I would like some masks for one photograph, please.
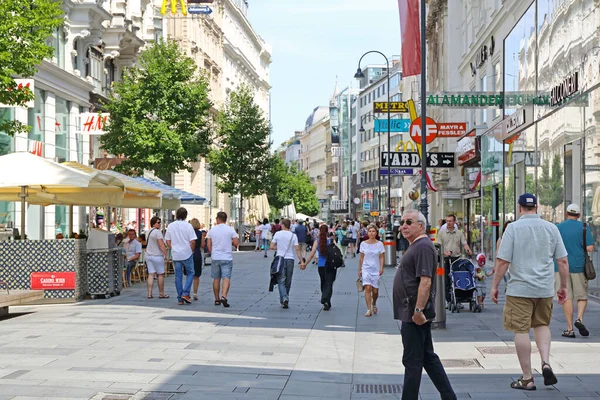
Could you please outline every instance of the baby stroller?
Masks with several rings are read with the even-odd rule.
[[[450,311],[460,313],[459,303],[469,303],[469,307],[471,311],[475,312],[479,311],[476,300],[475,270],[474,266],[470,260],[462,258],[457,260],[451,264],[449,277],[451,284],[451,296]]]

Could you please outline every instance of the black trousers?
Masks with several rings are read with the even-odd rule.
[[[414,323],[402,322],[401,329],[402,339],[404,350],[402,361],[405,368],[404,383],[402,394],[402,400],[419,400],[419,391],[423,367],[439,392],[442,400],[456,400],[457,398],[453,390],[439,357],[434,352],[431,333],[431,322],[419,326]]]
[[[452,263],[456,261],[459,257],[445,257],[444,261],[444,265],[446,277],[446,282],[445,286],[446,290],[446,301],[449,302],[451,301],[451,283],[449,275],[450,273],[450,267]]]
[[[337,271],[336,270],[330,271],[325,267],[319,267],[318,270],[320,278],[321,284],[321,293],[322,291],[321,300],[321,304],[328,303],[331,307],[331,299],[333,292],[333,284],[335,280]]]

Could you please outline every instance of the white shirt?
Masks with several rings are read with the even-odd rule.
[[[265,225],[261,225],[260,228],[262,232],[261,239],[266,239],[267,237],[267,232],[271,231],[271,225],[269,224],[263,224]]]
[[[159,240],[165,241],[164,240],[162,233],[159,229],[152,229],[146,233],[147,244],[146,251],[146,255],[151,256],[158,256],[163,257],[163,254],[159,246]]]
[[[380,240],[373,244],[370,244],[365,241],[361,243],[360,248],[360,253],[363,253],[364,255],[362,267],[362,271],[367,274],[375,275],[379,275],[380,265],[380,255],[385,253],[384,245]]]
[[[171,241],[171,251],[173,260],[179,261],[186,260],[192,256],[192,250],[190,246],[190,241],[195,241],[197,237],[192,225],[185,221],[178,220],[169,224],[167,230],[165,237],[166,241]]]
[[[297,236],[290,231],[284,231],[282,230],[275,233],[273,237],[272,242],[277,244],[277,256],[282,256],[287,259],[295,260],[295,246],[298,246],[298,240]]]
[[[356,225],[353,225],[349,227],[349,229],[350,233],[351,231],[352,239],[356,239],[357,237],[357,235],[358,229]]]
[[[212,245],[211,258],[212,260],[227,261],[232,261],[232,240],[237,238],[237,234],[234,229],[235,228],[222,223],[214,226],[208,231],[207,239],[211,240]]]

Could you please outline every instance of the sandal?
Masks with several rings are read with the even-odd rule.
[[[574,324],[575,326],[579,331],[580,335],[585,337],[589,336],[590,333],[589,332],[586,328],[584,324],[582,323],[581,319],[577,319]]]
[[[193,294],[193,298],[196,302],[198,300],[198,296],[197,293],[195,293]]]
[[[372,312],[373,311],[369,310],[364,314],[365,317],[369,317],[372,316]]]
[[[377,314],[378,311],[377,306],[373,305],[373,314]]]
[[[148,295],[147,298],[149,299],[153,299],[153,296],[152,295]]]
[[[511,388],[516,389],[531,391],[536,390],[536,387],[534,383],[534,379],[532,378],[525,380],[522,375],[519,379],[511,383]],[[530,387],[529,384],[533,384]]]
[[[562,332],[562,336],[565,337],[572,338],[576,338],[574,331],[565,330]]]
[[[167,299],[171,296],[164,294],[160,294],[159,297],[161,299]]]
[[[544,385],[548,386],[555,385],[558,381],[550,365],[546,362],[542,362],[542,374],[544,378]]]
[[[227,299],[224,297],[222,297],[221,300],[221,304],[226,308],[230,307],[230,306]]]
[[[221,301],[219,300],[215,300],[214,303],[215,306],[221,305]]]

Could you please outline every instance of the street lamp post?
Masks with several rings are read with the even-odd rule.
[[[390,64],[388,58],[384,54],[380,52],[375,50],[371,50],[363,54],[359,60],[357,72],[354,76],[357,80],[365,77],[360,66],[362,59],[367,55],[371,53],[376,53],[381,55],[386,61],[387,85],[387,131],[388,135],[387,140],[387,152],[389,153],[391,145],[390,122]],[[388,192],[387,213],[387,232],[386,234],[392,231],[391,211],[391,181],[389,173],[389,168],[388,166],[387,188]]]

